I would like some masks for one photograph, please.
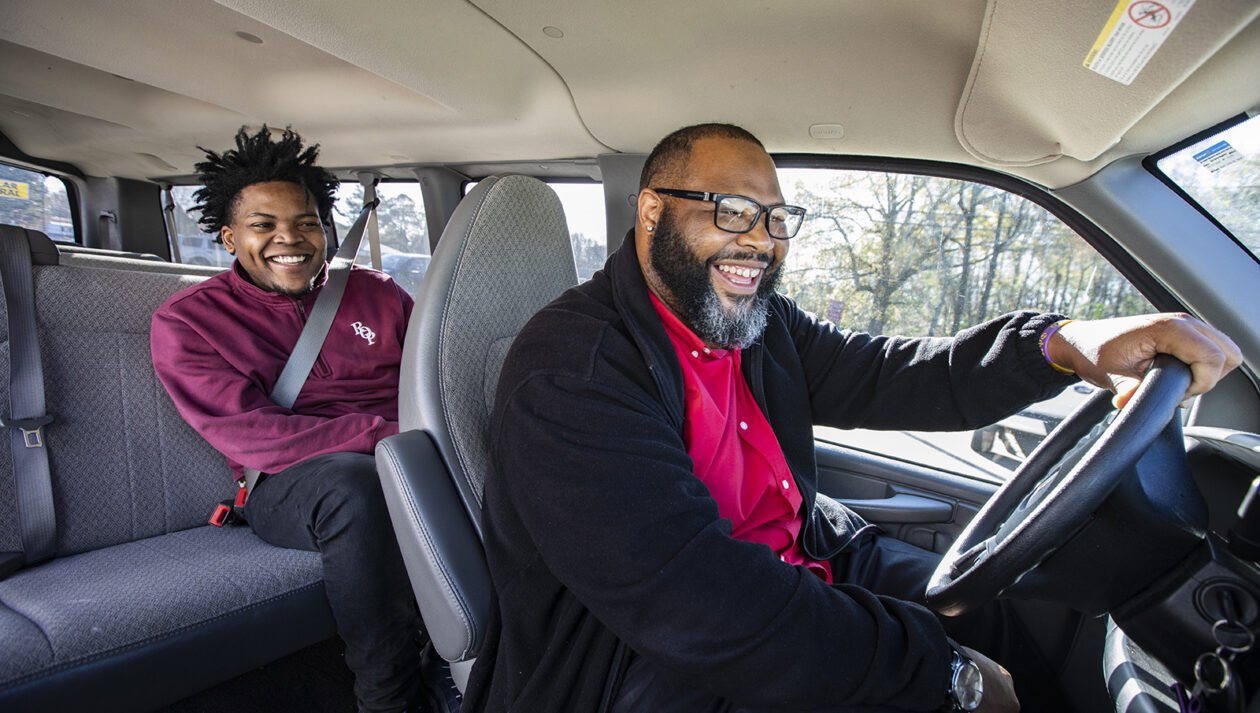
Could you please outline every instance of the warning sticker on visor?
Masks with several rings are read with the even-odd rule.
[[[1127,86],[1133,82],[1192,6],[1196,0],[1120,0],[1083,63],[1084,67]]]

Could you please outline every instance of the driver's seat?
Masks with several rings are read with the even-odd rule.
[[[457,686],[463,691],[472,664],[485,639],[492,589],[482,544],[480,517],[484,479],[490,466],[487,430],[501,365],[516,334],[534,313],[577,282],[575,263],[563,209],[555,192],[536,178],[508,174],[482,180],[456,208],[438,244],[417,295],[404,346],[400,384],[400,433],[377,444],[376,458],[388,508],[423,619],[437,653],[449,662]]]

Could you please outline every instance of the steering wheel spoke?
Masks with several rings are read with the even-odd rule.
[[[991,536],[969,548],[964,552],[960,553],[952,567],[953,573],[957,576],[975,567],[980,562],[991,554],[995,538]]]

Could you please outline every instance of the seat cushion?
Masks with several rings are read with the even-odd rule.
[[[110,688],[121,688],[128,676],[152,674],[139,664],[147,658],[165,657],[185,644],[194,645],[173,674],[178,678],[187,670],[189,681],[168,680],[157,686],[148,679],[142,688],[177,691],[174,697],[260,664],[259,650],[272,648],[276,630],[294,631],[309,644],[334,633],[322,588],[322,570],[317,553],[269,546],[242,525],[219,528],[205,526],[61,558],[22,571],[0,583],[0,667],[0,709],[10,711],[68,702],[62,696],[78,676],[111,679]],[[242,622],[266,611],[267,627],[246,626]],[[294,641],[288,640],[283,648],[292,650]],[[132,694],[127,705],[138,704]]]

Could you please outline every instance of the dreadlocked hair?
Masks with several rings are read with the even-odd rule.
[[[192,208],[201,212],[199,222],[207,232],[218,234],[223,227],[231,222],[242,189],[256,183],[278,181],[295,183],[305,188],[315,199],[318,215],[325,220],[329,218],[339,182],[332,173],[314,164],[318,154],[318,143],[303,150],[301,136],[287,126],[278,141],[274,141],[268,126],[264,125],[252,136],[243,125],[235,136],[236,148],[219,153],[200,147],[206,154],[206,160],[195,165],[203,187],[192,196],[199,203]]]

